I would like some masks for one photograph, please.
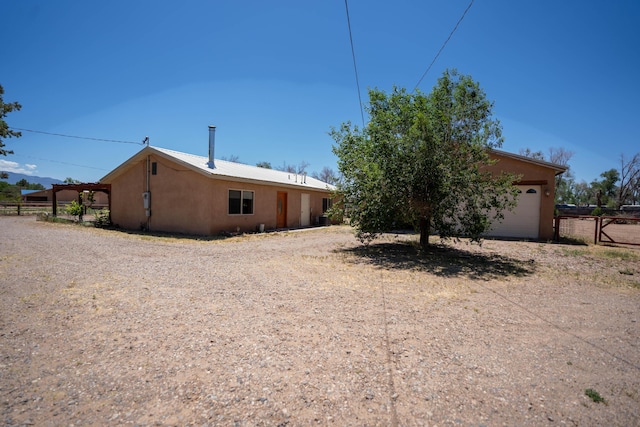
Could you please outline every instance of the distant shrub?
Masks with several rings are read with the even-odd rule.
[[[94,225],[97,227],[105,227],[111,225],[110,218],[110,211],[107,209],[102,209],[95,212],[95,220]]]
[[[66,211],[68,214],[78,218],[79,221],[82,221],[83,210],[84,208],[82,205],[75,200],[72,200],[70,204],[66,207]]]
[[[592,216],[602,216],[604,213],[603,209],[600,207],[596,207],[591,213]]]

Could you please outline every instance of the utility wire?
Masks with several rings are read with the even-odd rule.
[[[348,0],[345,0],[345,4],[347,21],[348,26],[350,43],[354,68],[357,89],[360,108],[363,130],[365,126],[363,107],[360,88],[357,68],[356,64],[356,60],[354,47],[351,27],[350,20],[348,4]]]
[[[415,92],[422,81],[427,74],[430,70],[445,47],[453,35],[471,7],[475,0],[471,0],[469,4],[458,21],[453,29],[430,64],[422,75],[419,80],[415,86],[413,91]]]
[[[12,157],[25,158],[37,160],[56,163],[72,166],[81,167],[85,168],[98,170],[107,171],[107,169],[90,166],[76,164],[67,162],[41,158],[25,155],[23,155],[17,154]]]
[[[123,143],[139,145],[143,145],[146,141],[146,137],[142,142],[137,142],[121,140],[104,139],[100,138],[88,137],[76,136],[63,134],[53,133],[42,131],[21,128],[11,127],[12,130],[16,130],[21,131],[36,133],[49,135],[62,137],[89,140],[106,142]]]

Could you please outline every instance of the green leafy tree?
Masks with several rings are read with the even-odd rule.
[[[263,161],[256,163],[256,166],[262,168],[268,169],[272,169],[271,163],[266,161]]]
[[[575,184],[575,178],[569,164],[569,162],[575,153],[561,147],[559,148],[551,147],[549,150],[549,154],[548,161],[555,164],[567,167],[567,170],[563,173],[555,175],[555,187],[556,191],[555,200],[557,204],[562,202],[567,203],[566,200],[573,198],[572,190]]]
[[[347,214],[361,241],[369,240],[399,224],[412,224],[420,233],[420,243],[423,248],[428,247],[428,239],[432,229],[443,238],[467,236],[477,243],[490,228],[492,222],[503,218],[503,210],[515,207],[516,190],[512,184],[515,177],[508,174],[492,174],[487,167],[492,164],[488,150],[502,144],[501,128],[498,121],[492,118],[493,103],[489,101],[481,88],[470,76],[460,75],[454,70],[445,72],[429,95],[408,93],[405,89],[394,88],[390,94],[377,90],[370,90],[369,123],[363,131],[344,122],[339,129],[333,129],[331,135],[336,143],[333,150],[337,157],[342,180],[338,187]]]
[[[4,119],[7,115],[7,114],[21,109],[21,105],[17,102],[5,103],[3,99],[4,89],[2,85],[0,85],[0,155],[6,156],[9,154],[13,154],[13,150],[6,150],[4,140],[7,138],[16,137],[16,138],[21,136],[21,133],[16,131],[10,130],[8,125]]]
[[[583,180],[574,184],[571,192],[572,198],[566,201],[575,204],[579,206],[588,206],[591,202],[594,196],[592,188]]]
[[[30,183],[25,179],[24,178],[16,182],[15,186],[19,188],[19,189],[34,190],[45,190],[45,188],[42,184],[36,183]]]
[[[67,177],[63,182],[65,184],[78,184],[82,182],[71,177]]]
[[[26,189],[31,190],[45,190],[45,186],[39,183],[29,183],[26,188]]]
[[[20,199],[20,190],[17,186],[9,184],[5,181],[0,181],[0,200],[5,201],[10,201],[12,202],[16,200]]]
[[[592,181],[591,186],[596,199],[596,205],[599,207],[604,206],[614,206],[617,189],[616,183],[619,181],[619,172],[615,169],[610,169],[600,174],[601,180]]]

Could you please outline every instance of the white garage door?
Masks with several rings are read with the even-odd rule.
[[[487,234],[490,236],[501,237],[524,238],[537,239],[539,235],[541,192],[541,186],[518,186],[519,193],[517,207],[511,212],[506,212],[504,220],[500,223],[494,224],[492,230]]]

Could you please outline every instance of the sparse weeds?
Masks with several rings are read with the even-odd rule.
[[[578,248],[569,248],[563,247],[562,250],[562,254],[566,256],[579,257],[585,256],[589,253],[586,249]]]
[[[599,255],[605,258],[621,260],[628,261],[636,260],[640,258],[637,254],[629,250],[623,249],[615,250],[617,249],[608,249],[600,251]]]
[[[607,404],[606,400],[596,391],[593,389],[589,388],[585,390],[585,395],[589,397],[593,402],[598,403],[602,403]]]
[[[605,247],[598,245],[589,245],[591,246],[577,248],[573,247],[563,247],[559,249],[558,253],[568,257],[574,257],[578,258],[583,257],[588,257],[595,259],[606,260],[620,262],[631,262],[640,260],[640,255],[635,251],[630,249]],[[620,270],[620,274],[633,274],[633,270],[626,268]]]

